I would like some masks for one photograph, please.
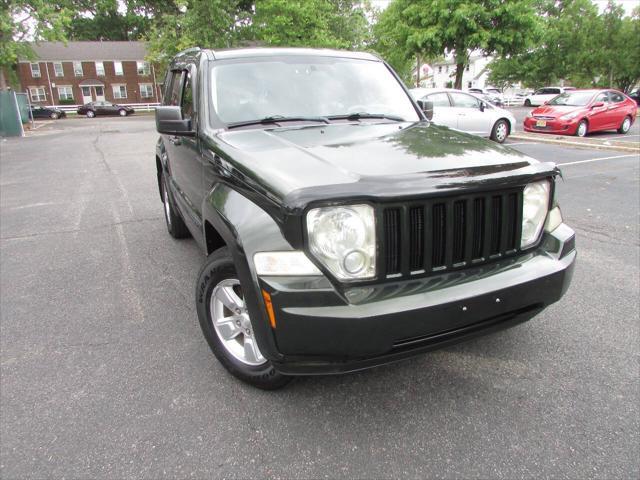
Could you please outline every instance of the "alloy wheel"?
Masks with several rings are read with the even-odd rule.
[[[507,135],[507,130],[508,132],[507,126],[504,122],[500,122],[496,127],[495,135],[497,140],[501,143],[506,139]]]
[[[247,308],[243,298],[239,280],[235,279],[225,279],[216,285],[211,295],[209,308],[212,322],[215,331],[224,348],[237,360],[245,364],[254,366],[261,365],[267,362],[259,349],[255,339]]]

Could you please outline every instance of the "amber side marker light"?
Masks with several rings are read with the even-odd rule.
[[[263,289],[262,292],[263,299],[264,299],[271,327],[274,329],[276,328],[276,322],[271,297],[269,293]]]

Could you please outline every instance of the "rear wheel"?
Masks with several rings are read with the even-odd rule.
[[[577,128],[575,135],[579,137],[584,137],[587,135],[588,131],[588,124],[586,120],[581,120]]]
[[[126,116],[127,114],[126,110],[122,109],[119,110],[119,115],[122,116]]]
[[[527,98],[524,102],[524,106],[529,107],[533,106],[532,105],[530,100],[528,99]]]
[[[498,143],[503,143],[509,135],[509,125],[507,121],[503,119],[499,119],[493,127],[490,138]]]
[[[623,121],[619,129],[618,128],[618,133],[623,134],[627,134],[631,126],[631,119],[628,115]]]
[[[53,112],[50,114],[50,118],[54,120],[58,118],[58,114],[59,113]]]
[[[190,234],[190,233],[183,220],[176,210],[174,201],[168,186],[166,177],[163,173],[160,184],[162,191],[162,198],[167,229],[171,236],[177,239],[187,238]]]
[[[91,118],[95,117],[95,112],[91,110],[89,110],[86,112],[86,116],[89,118]]]
[[[253,326],[247,309],[243,291],[231,256],[226,246],[217,250],[208,257],[200,272],[196,289],[196,305],[201,329],[213,353],[227,370],[237,378],[258,388],[269,390],[281,388],[291,381],[291,377],[285,376],[276,371],[271,362],[263,356],[255,338]]]

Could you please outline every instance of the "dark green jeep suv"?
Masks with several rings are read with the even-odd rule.
[[[256,386],[269,389],[285,385],[291,376],[348,372],[387,363],[525,321],[562,297],[569,285],[576,255],[573,231],[564,224],[554,197],[557,168],[486,140],[431,124],[391,68],[374,55],[341,51],[294,49],[254,49],[219,51],[191,49],[174,58],[165,81],[164,104],[155,111],[159,138],[156,155],[158,182],[169,233],[177,238],[193,235],[207,256],[196,283],[195,298],[201,328],[214,354],[231,373]]]

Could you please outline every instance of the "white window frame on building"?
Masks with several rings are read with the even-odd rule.
[[[145,99],[154,97],[154,92],[153,85],[150,83],[140,83],[139,85],[140,97]]]
[[[98,76],[105,76],[105,74],[104,63],[101,61],[97,61],[95,62],[96,74]]]
[[[64,85],[66,86],[59,86],[57,87],[59,100],[74,100],[73,92],[73,88],[69,85]]]
[[[53,62],[53,66],[55,75],[57,77],[63,77],[64,75],[64,71],[62,62]]]
[[[121,61],[115,61],[113,62],[114,66],[114,71],[116,76],[122,76],[124,75],[123,66]]]
[[[45,102],[46,100],[46,92],[45,87],[41,86],[37,86],[39,87],[29,87],[29,92],[31,101],[34,102]]]
[[[112,87],[113,96],[114,100],[117,99],[126,99],[127,97],[127,93],[126,84],[113,84]]]
[[[146,76],[150,75],[150,65],[148,62],[144,61],[138,61],[136,62],[137,70],[137,74],[139,75]]]
[[[40,65],[39,63],[30,63],[30,66],[32,78],[41,78],[41,74]]]
[[[74,75],[77,76],[83,76],[83,71],[82,62],[80,61],[74,61],[73,63],[73,67]]]

